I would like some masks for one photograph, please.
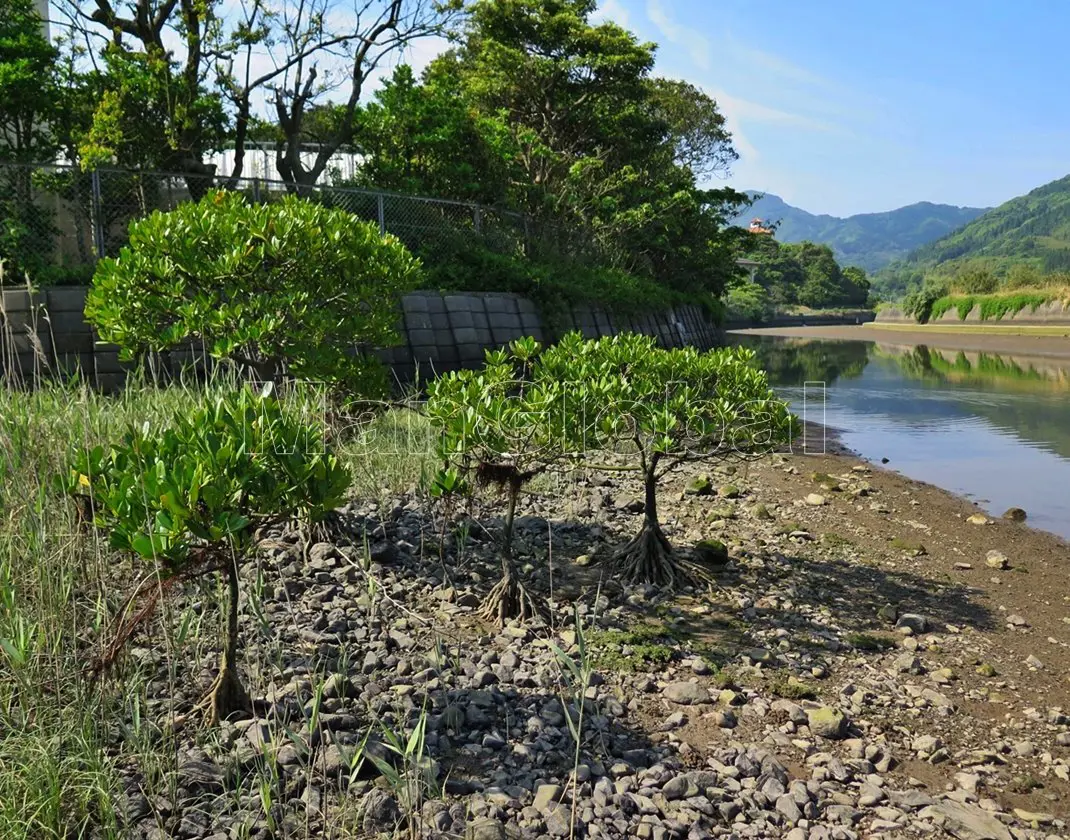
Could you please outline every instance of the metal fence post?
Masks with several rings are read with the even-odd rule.
[[[473,219],[475,231],[478,233],[482,233],[482,218],[481,207],[478,205],[473,205]]]
[[[255,177],[252,179],[253,195],[253,201],[256,203],[260,203],[261,199],[260,188],[260,181],[259,177]]]
[[[386,234],[385,215],[385,204],[383,194],[378,194],[377,199],[378,220],[381,235]]]
[[[105,255],[105,238],[102,211],[101,187],[99,170],[94,169],[91,174],[91,189],[93,213],[93,227],[94,243],[98,259],[103,259]]]

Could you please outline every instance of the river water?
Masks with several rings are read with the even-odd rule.
[[[887,468],[966,496],[997,517],[1011,506],[1025,508],[1030,525],[1070,538],[1070,361],[857,341],[834,341],[736,335],[731,340],[755,350],[775,389],[792,403],[794,412],[838,430],[842,443],[872,462],[888,458]]]

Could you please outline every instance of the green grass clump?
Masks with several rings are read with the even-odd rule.
[[[880,652],[888,650],[895,646],[895,642],[891,639],[870,633],[858,632],[846,634],[845,641],[857,650],[876,652]]]
[[[928,554],[924,545],[918,541],[906,538],[895,537],[891,541],[892,547],[905,552],[913,554],[918,556]]]
[[[794,677],[778,678],[770,684],[770,691],[777,697],[793,700],[813,700],[818,696],[815,688],[804,681]]]
[[[677,656],[678,646],[683,634],[679,631],[664,624],[643,622],[626,629],[613,629],[594,631],[588,634],[588,645],[592,651],[595,664],[599,667],[618,672],[635,672],[649,667],[668,664]]]
[[[1034,312],[1040,306],[1050,301],[1050,296],[1042,293],[1019,292],[1011,295],[1001,295],[985,296],[980,299],[982,320],[998,320],[1009,314],[1014,315],[1028,306]]]

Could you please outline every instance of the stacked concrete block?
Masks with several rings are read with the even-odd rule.
[[[522,334],[526,336],[530,336],[541,342],[549,340],[543,328],[537,309],[532,301],[520,297],[516,299]]]
[[[525,330],[518,299],[515,295],[503,294],[488,294],[483,296],[483,301],[493,344],[497,346],[503,346],[516,339],[524,337],[529,334]]]
[[[43,296],[25,289],[14,289],[0,292],[0,359],[5,379],[9,382],[18,384],[31,382],[51,369],[52,357],[52,345],[47,320],[47,302]]]
[[[490,345],[491,339],[487,316],[479,296],[463,294],[448,295],[443,298],[448,323],[456,350],[459,365],[463,367],[478,366],[484,359],[485,349]]]
[[[82,287],[49,289],[45,295],[47,303],[47,323],[53,347],[53,363],[57,370],[66,374],[87,373],[93,370],[93,359],[96,338],[92,329],[85,319],[84,312],[87,289]]]
[[[663,346],[676,346],[685,340],[700,346],[713,346],[718,335],[698,307],[681,307],[665,315],[640,314],[615,315],[593,306],[566,307],[554,316],[553,333],[549,335],[533,302],[513,294],[495,293],[444,294],[424,291],[404,296],[399,313],[400,345],[380,350],[378,354],[399,382],[424,381],[447,370],[481,365],[487,349],[500,347],[519,337],[531,336],[543,343],[554,340],[567,331],[577,329],[590,339],[630,331],[653,335]],[[34,294],[22,289],[4,291],[0,306],[0,374],[9,381],[28,382],[39,376],[80,371],[99,387],[109,389],[120,387],[133,364],[120,362],[116,347],[102,344],[84,317],[85,288],[58,288]],[[162,377],[193,371],[202,373],[213,366],[205,347],[189,345],[150,359],[150,374]]]

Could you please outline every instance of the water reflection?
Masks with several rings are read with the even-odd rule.
[[[973,497],[997,514],[1013,505],[1027,508],[1032,524],[1070,537],[1070,361],[880,343],[737,336],[738,341],[753,348],[775,387],[801,410],[804,382],[825,382],[825,423],[842,430],[845,443],[869,459],[890,458],[893,466],[908,475]]]

